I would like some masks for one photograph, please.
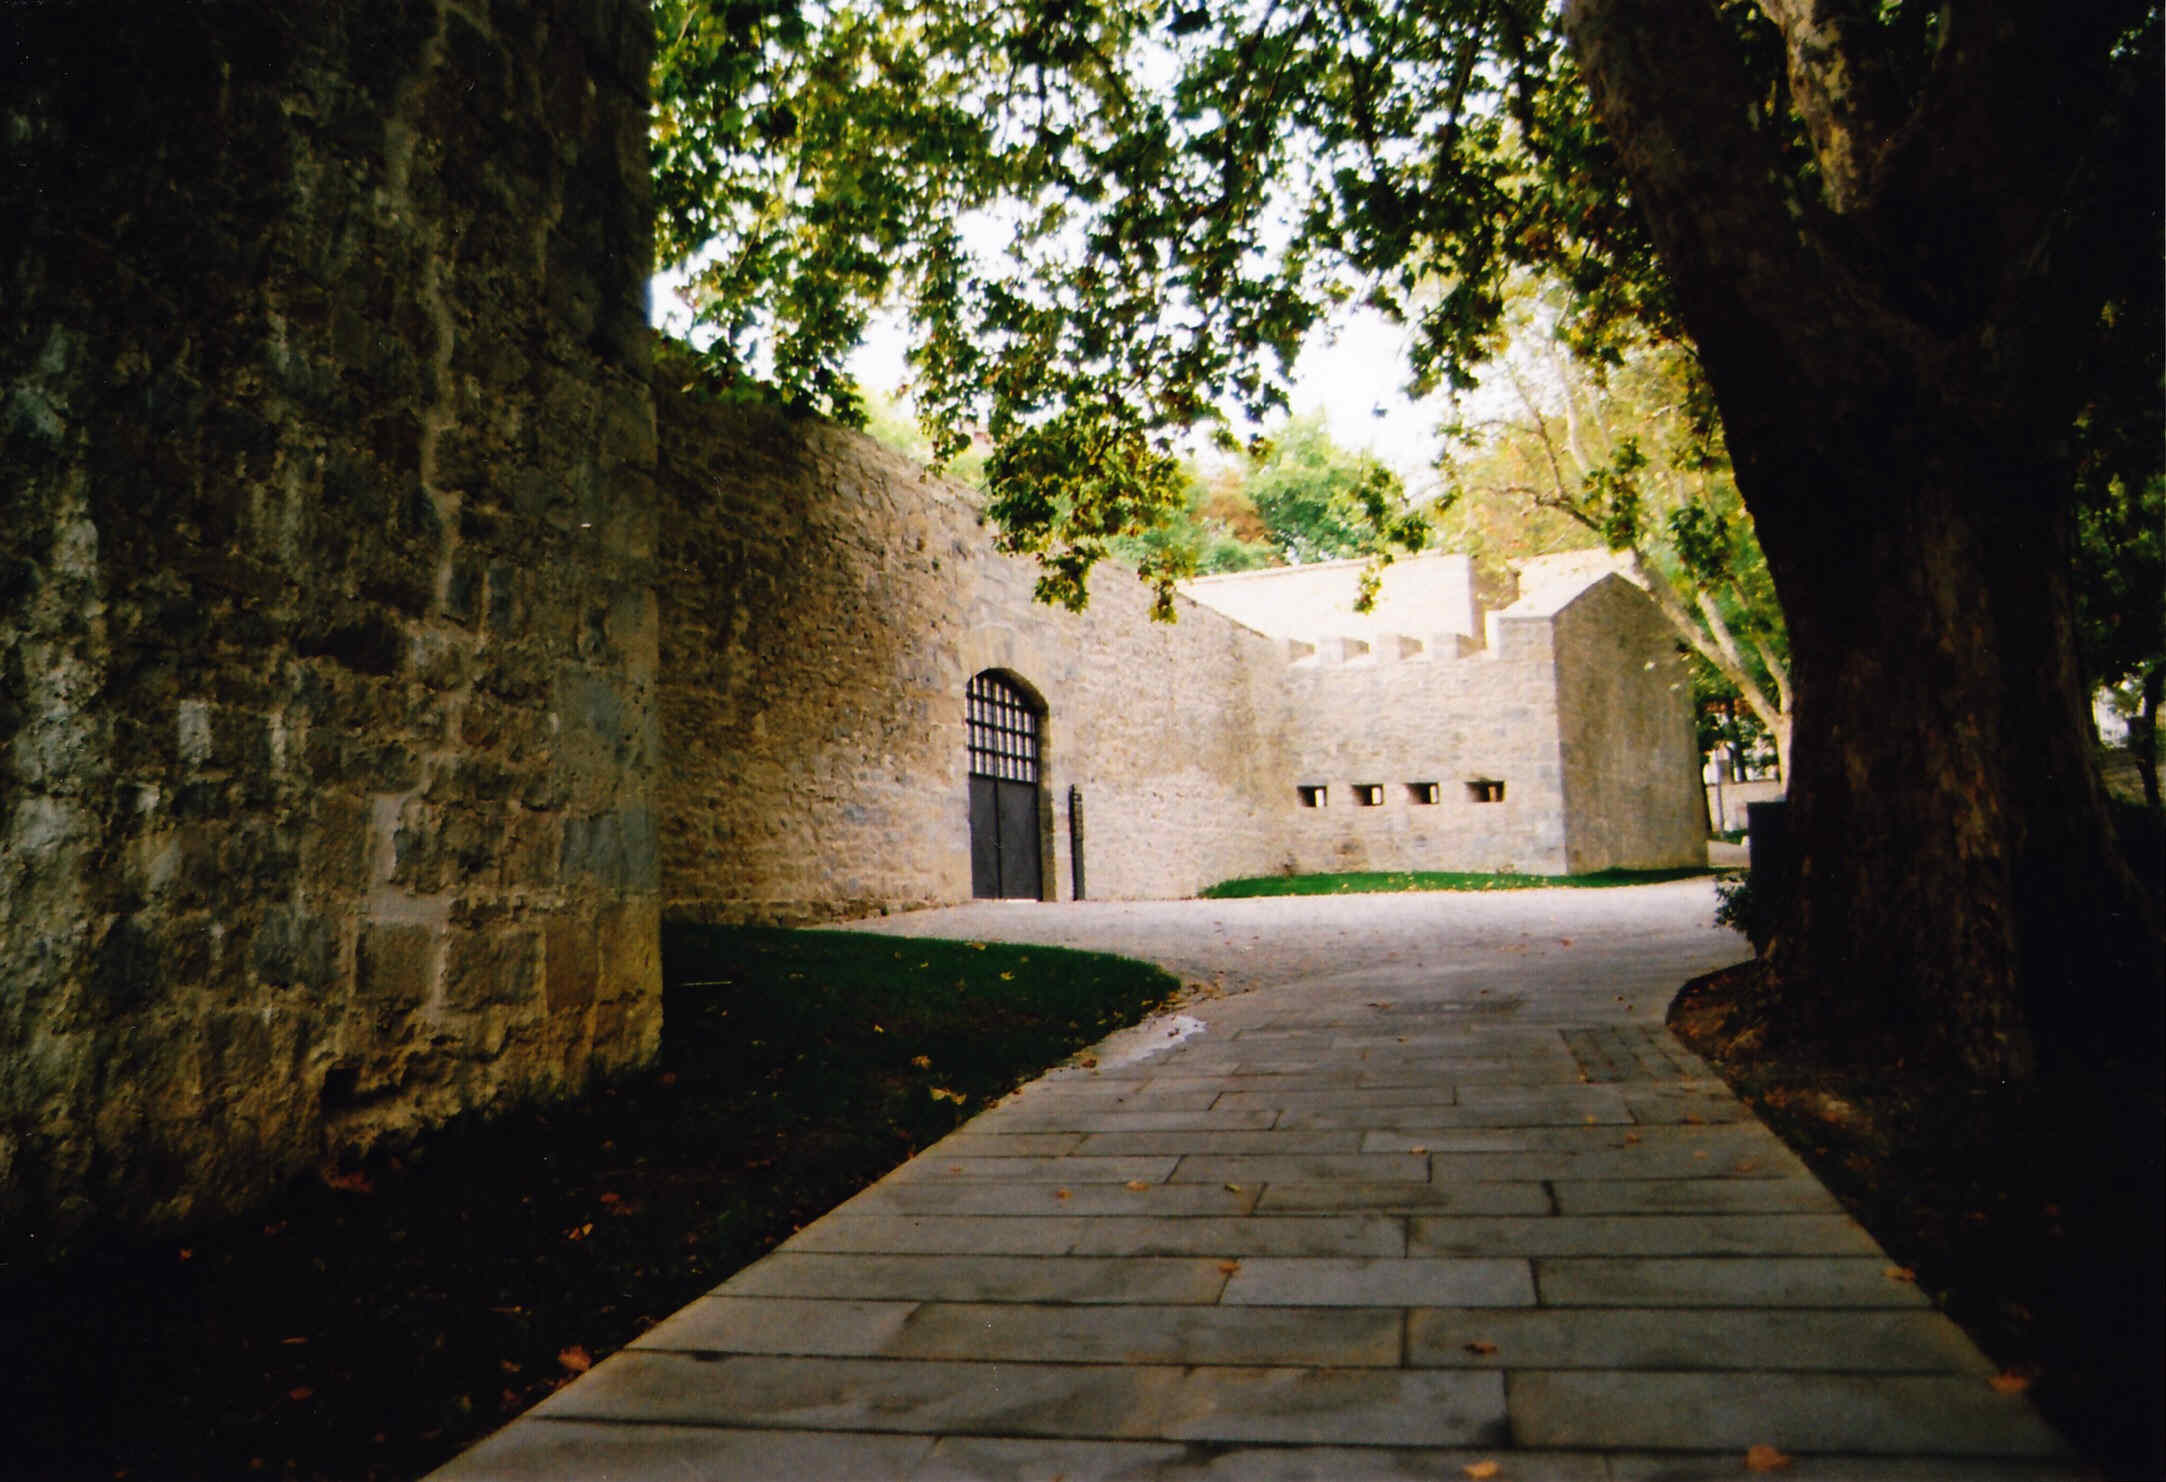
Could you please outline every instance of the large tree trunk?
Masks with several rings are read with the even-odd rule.
[[[2156,991],[2142,967],[2144,932],[2134,884],[2114,854],[2073,654],[2064,510],[2040,495],[2050,476],[1976,436],[1976,422],[1948,407],[1919,407],[1893,425],[1795,427],[1801,441],[1760,482],[1779,487],[1801,467],[1827,481],[1809,516],[1784,518],[1778,538],[1763,536],[1789,616],[1798,707],[1791,826],[1803,849],[1796,895],[1769,948],[1792,1029],[1867,1052],[1945,1054],[1984,1076],[2024,1075],[2034,1063],[2034,1031],[2053,1045],[2113,1018],[2112,989]],[[1830,447],[1855,450],[1839,462],[1825,455]]]
[[[1824,194],[1799,206],[1770,138],[1747,123],[1755,106],[1728,33],[1705,0],[1578,0],[1568,22],[1591,97],[1635,190],[1718,399],[1737,475],[1787,615],[1793,657],[1792,833],[1801,851],[1797,887],[1768,951],[1782,994],[1777,1026],[1865,1053],[1940,1055],[1987,1077],[2028,1075],[2040,1045],[2110,1016],[2115,984],[2155,1027],[2159,924],[2114,851],[2076,667],[2068,561],[2071,482],[2056,460],[2074,412],[2067,369],[2086,323],[2080,278],[2049,251],[2084,134],[2064,77],[2008,23],[1963,18],[1936,84],[1898,121],[1877,120],[1863,83],[1814,127]],[[1801,109],[1829,102],[1793,78]]]

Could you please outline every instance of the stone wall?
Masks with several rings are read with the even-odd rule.
[[[1564,873],[1567,859],[1555,668],[1549,622],[1505,613],[1490,623],[1490,648],[1462,654],[1448,634],[1430,642],[1384,637],[1350,660],[1323,649],[1289,669],[1301,782],[1326,787],[1326,807],[1296,810],[1294,861],[1300,872],[1391,869]],[[1380,789],[1375,806],[1363,805],[1358,788]],[[1432,804],[1411,789],[1430,783],[1436,787]]]
[[[0,636],[0,1230],[18,1251],[82,1228],[167,1225],[247,1203],[298,1170],[469,1109],[566,1089],[651,1055],[657,1033],[652,407],[647,385],[646,8],[635,0],[460,4],[447,0],[178,0],[117,11],[69,3],[8,8],[0,30],[11,75],[0,142]]]
[[[1668,625],[1646,595],[1621,576],[1607,575],[1545,609],[1552,612],[1568,870],[1577,873],[1613,868],[1659,869],[1706,864],[1706,830],[1693,723],[1689,669]]]
[[[718,405],[658,390],[663,456],[663,870],[669,910],[684,917],[797,922],[969,899],[971,892],[964,686],[988,668],[1009,673],[1043,702],[1045,895],[1073,896],[1069,790],[1081,790],[1087,896],[1177,897],[1228,875],[1272,868],[1283,856],[1284,708],[1274,683],[1278,645],[1185,603],[1182,622],[1152,623],[1147,592],[1125,571],[1102,570],[1083,615],[1033,601],[1034,565],[995,553],[969,493],[850,431],[755,408]]]
[[[1226,878],[1291,870],[1413,869],[1555,873],[1698,862],[1702,848],[1689,711],[1672,642],[1645,596],[1614,578],[1523,603],[1477,622],[1418,637],[1373,630],[1303,639],[1266,636],[1210,607],[1183,601],[1176,624],[1151,622],[1147,593],[1128,571],[1102,567],[1083,615],[1036,604],[1032,563],[996,554],[971,494],[855,433],[667,390],[658,392],[663,472],[663,874],[668,911],[684,918],[803,922],[960,901],[971,896],[964,688],[974,673],[998,669],[1044,706],[1040,834],[1048,900],[1074,895],[1073,802],[1081,800],[1085,895],[1096,898],[1179,897]],[[1455,614],[1466,601],[1466,561],[1455,557],[1397,563],[1385,577],[1402,613]],[[1283,573],[1295,585],[1337,582],[1350,609],[1356,563]],[[1254,575],[1196,585],[1211,603],[1231,584],[1246,601],[1270,584]],[[1323,788],[1325,807],[1300,806],[1303,787]]]

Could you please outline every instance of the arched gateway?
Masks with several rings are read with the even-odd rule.
[[[1011,676],[990,669],[972,677],[965,692],[969,770],[972,886],[974,897],[1042,899],[1042,852],[1040,818],[1040,749],[1039,710],[1031,697]]]

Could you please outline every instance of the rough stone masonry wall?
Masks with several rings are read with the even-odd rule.
[[[302,1167],[467,1110],[570,1087],[650,1055],[657,1033],[652,411],[647,383],[646,8],[635,0],[164,0],[140,7],[11,6],[0,26],[0,64],[12,68],[0,135],[0,845],[0,1232],[16,1252],[83,1228],[156,1226],[244,1204]]]
[[[1622,577],[1610,574],[1584,589],[1557,610],[1554,621],[1559,742],[1564,764],[1564,811],[1570,873],[1623,867],[1648,869],[1703,865],[1706,861],[1706,823],[1687,667],[1671,630],[1646,595]]]
[[[1146,592],[1127,572],[1104,570],[1081,616],[1033,602],[1031,562],[997,555],[967,493],[850,431],[750,408],[713,405],[666,389],[657,391],[663,456],[663,873],[669,911],[685,918],[804,922],[970,898],[964,686],[981,669],[1006,669],[1045,702],[1044,852],[1048,898],[1072,895],[1068,788],[1083,791],[1087,895],[1098,898],[1179,896],[1226,876],[1270,870],[1282,862],[1289,769],[1277,644],[1186,602],[1176,625],[1151,623]]]
[[[1327,787],[1327,806],[1296,810],[1293,857],[1299,871],[1398,870],[1564,872],[1567,856],[1550,623],[1501,615],[1491,625],[1491,648],[1462,655],[1453,635],[1436,635],[1408,653],[1406,640],[1385,634],[1350,660],[1327,645],[1289,670],[1301,784]],[[1502,801],[1478,801],[1470,783],[1503,782]],[[1363,807],[1355,790],[1363,786],[1381,787],[1381,803]],[[1418,801],[1409,785],[1434,783],[1437,802]]]

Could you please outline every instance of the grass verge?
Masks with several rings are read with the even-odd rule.
[[[1596,888],[1640,885],[1709,875],[1709,868],[1696,866],[1662,870],[1609,870],[1579,875],[1550,876],[1509,873],[1439,872],[1367,872],[1249,877],[1220,882],[1200,893],[1203,899],[1225,899],[1278,896],[1439,891],[1487,891],[1561,887]]]
[[[71,1264],[0,1281],[0,1354],[12,1393],[0,1412],[0,1472],[28,1479],[412,1478],[447,1459],[1026,1079],[1163,1003],[1178,984],[1157,968],[1100,954],[841,933],[698,927],[664,933],[665,1031],[659,1063],[581,1100],[442,1130],[414,1150],[298,1184],[250,1217],[155,1245],[90,1252]]]

